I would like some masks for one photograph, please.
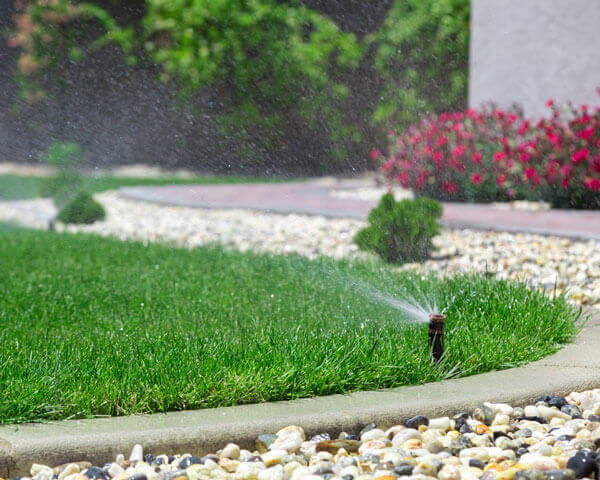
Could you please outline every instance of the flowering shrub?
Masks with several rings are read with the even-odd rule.
[[[600,208],[600,108],[591,113],[586,105],[576,108],[569,106],[568,119],[561,118],[561,113],[552,100],[546,105],[552,109],[552,117],[534,122],[527,119],[517,110],[507,112],[499,109],[472,110],[428,116],[410,127],[400,137],[390,132],[389,156],[382,161],[381,169],[388,180],[397,182],[405,188],[412,188],[417,195],[452,201],[473,201],[480,202],[521,199],[550,201],[554,207],[569,208]],[[379,151],[373,150],[370,159],[379,160],[383,158]]]

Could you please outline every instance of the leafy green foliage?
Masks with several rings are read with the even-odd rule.
[[[53,167],[57,170],[55,174],[47,178],[40,186],[39,194],[44,197],[53,197],[55,204],[59,207],[64,206],[82,187],[83,183],[83,179],[81,175],[76,169],[82,162],[82,154],[78,145],[74,143],[65,143],[55,142],[50,146],[46,152],[41,155],[41,158],[47,162],[49,166]]]
[[[467,85],[469,24],[469,0],[395,0],[382,26],[359,42],[353,34],[341,31],[333,20],[293,0],[147,0],[141,19],[121,26],[99,1],[52,0],[48,2],[23,1],[25,6],[16,17],[16,27],[8,39],[11,46],[21,48],[16,73],[26,101],[35,103],[43,94],[32,86],[47,79],[50,69],[78,60],[109,42],[119,45],[126,54],[127,64],[159,65],[162,80],[176,84],[186,100],[201,91],[205,98],[213,98],[210,114],[216,114],[223,134],[243,138],[267,152],[308,138],[315,150],[305,155],[315,170],[328,164],[339,165],[366,153],[360,143],[363,137],[380,137],[391,128],[402,128],[415,121],[421,113],[463,109],[466,99]],[[360,91],[350,77],[366,71],[373,91]],[[195,102],[185,102],[192,114],[199,113]],[[95,25],[82,36],[85,25]],[[372,53],[372,57],[364,58],[365,51]],[[114,4],[110,11],[119,11]],[[368,126],[370,116],[374,125]]]
[[[93,197],[87,191],[81,191],[71,199],[60,211],[57,217],[58,220],[66,224],[90,224],[95,222],[95,221],[104,219],[106,214],[103,206],[93,199]]]
[[[145,47],[155,62],[163,66],[162,79],[174,79],[184,92],[191,93],[207,87],[216,87],[225,94],[227,101],[223,115],[224,124],[269,142],[277,139],[277,135],[290,135],[284,126],[301,124],[321,134],[324,126],[331,132],[331,140],[340,147],[347,141],[344,120],[340,112],[340,105],[348,93],[344,85],[331,80],[330,69],[354,68],[363,54],[353,35],[341,32],[334,22],[307,8],[273,0],[150,0],[143,23],[147,37]]]
[[[397,202],[390,193],[383,195],[377,207],[371,210],[368,217],[369,225],[358,232],[355,238],[355,243],[363,250],[373,251],[389,263],[400,263],[418,261],[426,259],[433,246],[431,240],[437,234],[439,229],[437,221],[442,215],[442,206],[436,201],[429,198],[406,199]]]
[[[443,279],[401,272],[380,262],[355,262],[245,253],[207,247],[187,250],[93,236],[6,229],[0,224],[0,355],[0,423],[207,408],[394,387],[480,373],[533,361],[556,350],[576,333],[576,311],[561,296],[552,299],[523,285],[469,276]],[[441,308],[447,307],[445,358],[437,365],[431,361],[425,325],[405,321],[404,314],[371,296],[373,290],[400,299],[425,295]]]
[[[371,35],[368,39],[376,45],[375,65],[384,82],[381,98],[375,110],[373,120],[387,129],[406,127],[415,121],[419,114],[463,109],[466,105],[467,93],[470,0],[396,0],[379,31]]]

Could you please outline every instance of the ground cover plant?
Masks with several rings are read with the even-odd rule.
[[[90,224],[105,218],[106,214],[104,207],[93,199],[92,195],[85,191],[80,191],[69,201],[65,205],[58,213],[57,218],[60,222],[67,224]]]
[[[0,230],[0,386],[0,419],[1,423],[213,407],[398,386],[438,380],[512,366],[547,355],[574,336],[578,314],[560,297],[553,299],[519,285],[476,277],[436,278],[396,272],[381,262],[313,261],[299,257],[230,252],[212,246],[187,251],[156,244],[129,243],[83,234],[62,234],[5,227]],[[446,358],[435,366],[427,349],[427,325],[404,322],[399,312],[380,300],[388,295],[420,295],[447,307]]]
[[[191,184],[215,184],[238,183],[268,183],[288,181],[289,180],[270,177],[263,178],[230,176],[196,176],[188,178],[174,177],[167,176],[158,178],[122,177],[109,175],[103,176],[82,175],[82,186],[85,191],[96,193],[104,191],[117,189],[121,187],[136,186],[182,185]],[[33,198],[39,195],[42,185],[47,181],[46,177],[36,176],[26,176],[10,174],[0,175],[0,200],[13,200]]]
[[[537,122],[526,118],[517,110],[507,112],[497,108],[430,115],[410,127],[400,135],[390,132],[388,155],[383,161],[381,168],[388,179],[405,187],[414,189],[417,194],[445,200],[482,202],[513,199],[544,200],[559,208],[600,209],[600,107],[593,112],[585,105],[578,107],[568,106],[566,114],[551,101],[547,103],[552,115]],[[372,158],[380,158],[379,151],[373,151]]]

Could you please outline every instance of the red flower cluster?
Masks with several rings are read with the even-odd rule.
[[[389,156],[371,153],[371,159],[381,158],[381,168],[388,180],[399,182],[404,188],[412,188],[419,194],[447,200],[487,201],[520,198],[551,201],[555,206],[582,208],[600,208],[600,108],[592,114],[586,104],[577,109],[570,106],[566,120],[561,117],[561,113],[552,100],[546,103],[552,110],[552,117],[534,122],[524,118],[519,111],[504,111],[499,109],[469,110],[464,112],[446,113],[426,117],[410,127],[400,137],[390,132]]]

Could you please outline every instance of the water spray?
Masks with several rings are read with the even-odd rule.
[[[443,344],[444,334],[445,315],[435,313],[429,315],[428,343],[432,352],[432,356],[435,362],[438,363],[443,355],[444,348]]]

